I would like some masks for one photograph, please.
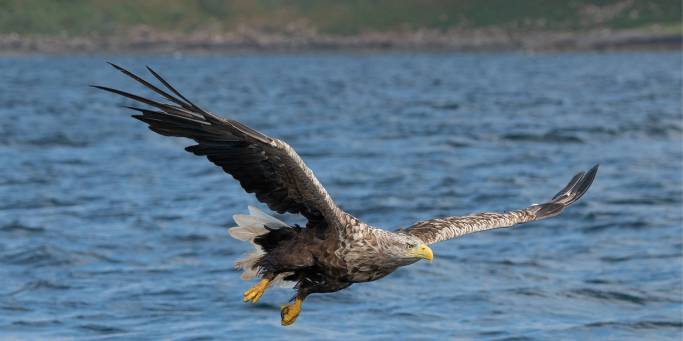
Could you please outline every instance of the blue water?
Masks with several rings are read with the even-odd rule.
[[[680,339],[683,335],[682,313],[683,126],[681,110],[681,57],[679,53],[619,53],[611,54],[351,54],[184,56],[2,57],[0,65],[0,339],[74,338],[217,339],[233,338],[274,339],[293,337],[316,339],[350,338],[567,339]],[[430,217],[519,208],[550,198],[576,173],[600,162],[600,172],[589,193],[560,217],[515,228],[471,235],[434,245],[435,262],[419,262],[378,281],[331,294],[310,296],[296,325],[280,327],[279,307],[291,298],[293,290],[270,290],[257,305],[241,303],[242,294],[252,283],[242,281],[232,265],[250,246],[229,238],[225,229],[233,224],[231,216],[258,202],[219,168],[182,150],[190,141],[154,135],[119,106],[130,102],[85,86],[92,82],[141,92],[141,88],[106,65],[108,59],[142,73],[144,64],[155,67],[196,103],[289,142],[296,148],[341,207],[372,225],[393,229]],[[300,217],[279,216],[292,223],[302,223]]]

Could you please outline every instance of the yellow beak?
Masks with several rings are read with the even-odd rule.
[[[431,249],[426,245],[422,244],[414,248],[413,255],[418,258],[426,259],[427,260],[432,261],[433,257],[433,253]]]

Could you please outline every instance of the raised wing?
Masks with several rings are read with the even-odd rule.
[[[591,185],[597,173],[598,165],[594,165],[589,171],[576,174],[568,184],[547,203],[533,205],[524,209],[511,211],[503,213],[493,213],[489,212],[457,217],[451,217],[422,221],[396,232],[409,234],[417,237],[427,244],[431,244],[437,242],[459,237],[466,234],[493,229],[511,226],[547,218],[560,214],[563,210],[583,196]]]
[[[116,65],[110,64],[115,68],[166,99],[168,103],[163,103],[118,90],[102,86],[94,87],[120,95],[148,105],[157,110],[153,110],[142,108],[128,107],[141,113],[132,116],[148,124],[151,130],[162,135],[182,137],[193,139],[197,144],[184,149],[197,155],[202,155],[234,177],[247,192],[255,194],[257,198],[271,209],[280,213],[288,212],[302,214],[311,221],[324,222],[331,226],[338,226],[339,209],[329,195],[297,153],[285,142],[269,137],[250,128],[237,121],[219,117],[200,108],[188,100],[158,74],[148,67],[152,75],[166,87],[170,94],[130,72]]]

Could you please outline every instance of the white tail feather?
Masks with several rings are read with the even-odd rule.
[[[254,243],[254,239],[259,236],[268,233],[268,229],[278,229],[290,226],[254,207],[249,206],[249,215],[236,214],[233,218],[238,226],[230,228],[228,231],[231,237],[243,241],[249,242],[254,246],[255,250],[236,262],[235,267],[243,270],[241,277],[244,280],[249,280],[255,278],[259,272],[259,268],[254,266],[259,259],[265,254],[263,250],[258,244]],[[292,273],[284,273],[279,275],[270,283],[273,285],[286,286],[290,286],[292,282],[286,282],[282,279]]]
[[[285,223],[280,220],[273,217],[269,215],[255,207],[251,206],[248,206],[248,208],[250,215],[262,218],[269,221],[274,225],[280,227],[288,227],[288,224]],[[268,226],[270,227],[270,223]]]

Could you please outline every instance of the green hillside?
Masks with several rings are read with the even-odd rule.
[[[212,0],[141,0],[0,0],[0,33],[55,35],[113,34],[125,32],[132,27],[143,25],[159,31],[181,32],[208,31],[224,32],[246,27],[268,32],[280,32],[290,30],[294,26],[317,30],[321,33],[349,35],[366,32],[388,32],[411,31],[422,28],[438,29],[498,27],[520,30],[538,29],[549,30],[572,30],[604,27],[613,28],[643,27],[656,24],[680,30],[681,0],[654,0],[632,1],[602,0],[591,1],[581,0],[560,1],[550,0],[406,0],[402,1],[380,0],[359,0],[345,1],[323,0],[236,0],[232,1]]]

